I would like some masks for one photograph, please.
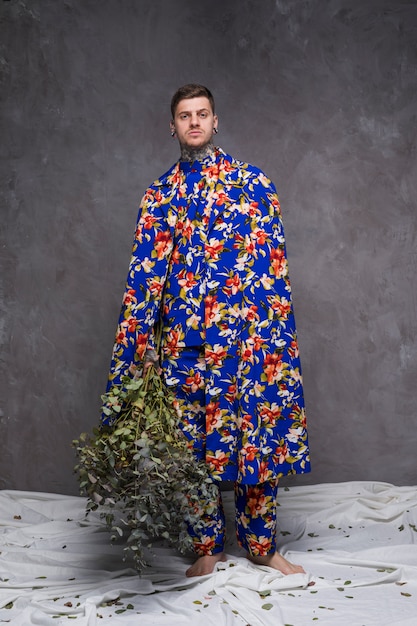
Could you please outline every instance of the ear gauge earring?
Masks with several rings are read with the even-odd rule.
[[[171,132],[171,137],[173,137],[174,138],[176,133],[175,129],[174,131],[173,129]]]
[[[218,133],[218,129],[215,127],[214,126],[213,130],[216,135]]]

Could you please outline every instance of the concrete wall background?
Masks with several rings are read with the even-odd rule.
[[[303,364],[314,473],[291,484],[355,480],[379,480],[402,484],[416,483],[417,283],[417,156],[417,3],[413,0],[202,0],[196,3],[185,0],[9,0],[0,3],[1,193],[1,259],[0,488],[77,493],[71,440],[97,423],[131,246],[138,202],[145,188],[178,157],[177,145],[169,136],[169,100],[176,87],[186,82],[205,82],[215,94],[220,121],[218,144],[234,155],[262,167],[276,183],[282,203]]]

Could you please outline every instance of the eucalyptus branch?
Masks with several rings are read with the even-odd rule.
[[[127,535],[126,550],[133,555],[135,564],[139,572],[145,565],[145,552],[155,538],[165,538],[182,552],[189,550],[192,542],[187,532],[187,525],[197,526],[200,521],[191,504],[198,499],[204,507],[204,497],[208,505],[216,499],[214,486],[209,477],[205,463],[196,461],[188,442],[179,427],[177,414],[173,404],[174,398],[156,368],[151,366],[144,371],[142,378],[133,379],[126,377],[119,386],[112,389],[101,398],[108,410],[109,426],[104,425],[89,434],[84,433],[73,442],[78,459],[75,469],[79,479],[81,492],[87,496],[87,510],[99,510],[107,525],[113,532],[113,537]]]

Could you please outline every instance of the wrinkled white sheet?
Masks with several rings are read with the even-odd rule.
[[[77,626],[230,626],[305,626],[309,624],[340,626],[417,626],[417,487],[398,487],[385,483],[351,482],[281,489],[279,496],[280,549],[289,559],[302,565],[307,573],[284,577],[273,569],[256,567],[245,559],[236,544],[231,530],[227,547],[228,561],[219,565],[216,572],[206,577],[189,579],[183,574],[192,560],[161,544],[156,546],[150,564],[141,577],[122,560],[123,545],[110,545],[108,532],[97,514],[85,518],[85,499],[47,493],[0,491],[0,621],[22,626],[31,624],[56,626],[73,623]],[[233,518],[233,495],[225,491],[224,502],[229,518]]]

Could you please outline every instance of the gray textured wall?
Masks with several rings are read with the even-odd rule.
[[[216,95],[220,120],[219,145],[236,156],[262,167],[277,185],[283,207],[302,356],[312,446],[313,474],[296,479],[297,484],[351,480],[381,480],[402,484],[416,483],[417,281],[416,211],[417,5],[414,0],[202,0],[196,3],[185,0],[3,0],[0,5],[1,137],[1,311],[1,424],[0,488],[23,489],[77,493],[70,440],[97,423],[132,240],[138,202],[145,187],[177,158],[177,145],[169,137],[169,98],[178,85],[192,81],[206,83]]]

